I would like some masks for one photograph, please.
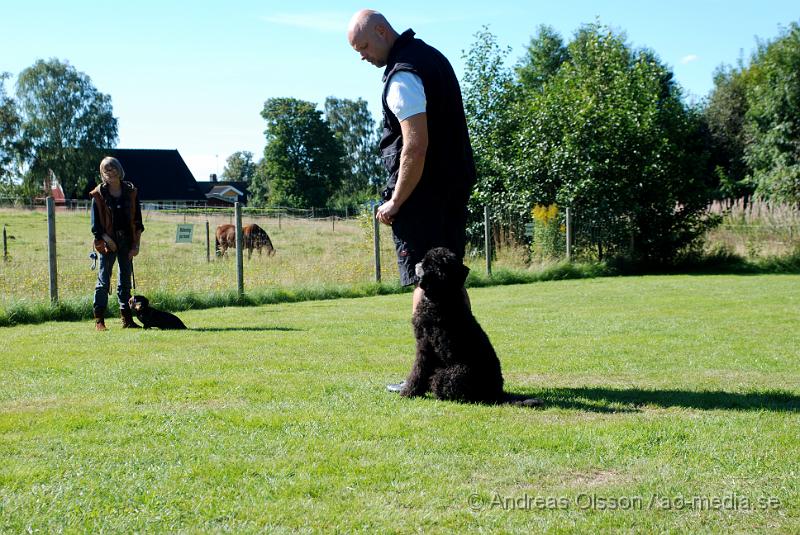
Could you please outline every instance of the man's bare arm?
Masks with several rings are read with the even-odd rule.
[[[421,178],[424,166],[428,143],[427,113],[420,113],[410,117],[400,123],[403,141],[397,182],[391,199],[380,206],[377,215],[378,220],[386,224],[391,224],[399,209],[415,189]]]

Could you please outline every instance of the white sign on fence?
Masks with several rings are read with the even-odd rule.
[[[193,234],[193,224],[178,224],[176,234],[176,243],[191,243]]]

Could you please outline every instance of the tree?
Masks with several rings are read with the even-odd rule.
[[[745,160],[745,149],[746,145],[745,124],[747,109],[746,83],[747,73],[743,67],[733,68],[723,66],[717,69],[714,76],[714,87],[704,108],[703,115],[708,125],[714,157],[715,173],[719,182],[719,197],[733,199],[751,197],[756,186],[749,179],[750,169]]]
[[[256,170],[256,165],[253,161],[253,154],[248,151],[237,151],[230,155],[227,160],[225,168],[222,174],[222,179],[226,181],[235,182],[251,182]]]
[[[748,140],[745,150],[745,161],[752,170],[752,179],[757,185],[756,195],[774,200],[800,204],[800,75],[800,26],[793,22],[778,38],[771,42],[760,45],[752,60],[748,74],[749,78],[746,88],[748,106],[745,129]]]
[[[697,114],[683,105],[679,87],[673,82],[671,72],[649,51],[632,51],[622,37],[597,23],[581,29],[569,46],[569,58],[543,86],[540,92],[530,94],[523,108],[522,127],[517,135],[514,168],[508,190],[518,196],[518,204],[570,206],[592,230],[591,243],[600,257],[610,254],[631,254],[639,259],[658,262],[669,260],[700,236],[709,222],[704,218],[704,210],[710,196],[708,156]]]
[[[546,82],[556,74],[563,63],[569,59],[569,53],[560,35],[550,26],[540,25],[535,36],[531,38],[524,57],[520,60],[515,69],[518,81],[522,89],[526,91],[540,91]]]
[[[16,108],[16,104],[12,98],[8,97],[5,91],[5,80],[11,75],[8,73],[0,73],[0,184],[9,184],[14,174],[12,167],[18,156],[19,150],[19,139],[20,119]]]
[[[248,188],[249,194],[249,205],[256,207],[265,207],[270,205],[270,186],[266,159],[264,157],[256,163],[254,172]]]
[[[267,144],[264,151],[265,169],[268,184],[260,184],[255,189],[258,195],[254,200],[256,204],[269,202],[269,204],[299,208],[319,207],[328,205],[344,174],[344,150],[313,103],[291,98],[273,98],[266,101],[261,114],[268,124],[265,132]],[[265,192],[269,192],[269,199],[264,197]]]
[[[57,177],[67,198],[77,197],[84,189],[90,179],[97,176],[99,163],[104,149],[113,147],[117,141],[117,122],[112,113],[111,97],[96,90],[88,76],[67,63],[53,59],[46,61],[40,60],[20,73],[17,84],[17,98],[21,121],[21,140],[29,169],[28,180],[39,184],[48,183],[53,174]]]
[[[484,28],[475,34],[475,41],[464,55],[465,69],[463,84],[464,107],[476,166],[477,178],[469,204],[470,218],[467,231],[471,241],[482,234],[483,206],[491,206],[495,225],[501,223],[496,218],[500,212],[499,208],[507,209],[513,206],[513,196],[508,188],[514,144],[514,133],[520,128],[516,111],[518,92],[511,72],[504,65],[511,48],[502,48],[488,28]]]
[[[325,102],[325,116],[327,123],[342,146],[348,162],[338,195],[340,204],[358,204],[373,196],[376,188],[382,184],[385,172],[379,156],[379,147],[380,135],[373,117],[369,111],[367,102],[359,97],[357,101],[328,97]]]

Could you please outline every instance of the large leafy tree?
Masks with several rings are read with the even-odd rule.
[[[254,184],[253,199],[255,204],[266,204],[303,208],[328,206],[344,174],[344,152],[341,145],[313,103],[292,98],[273,98],[266,101],[261,115],[267,121],[264,171],[268,184]]]
[[[569,59],[569,52],[561,37],[551,26],[540,25],[536,34],[532,37],[523,57],[518,63],[515,70],[521,88],[525,91],[541,91],[545,83],[555,75],[563,63]]]
[[[383,183],[384,170],[380,160],[378,146],[380,138],[376,122],[369,111],[367,102],[363,99],[353,100],[328,97],[324,104],[326,121],[343,148],[349,165],[345,166],[341,184],[338,194],[340,203],[351,204],[361,202],[374,193],[377,187]]]
[[[20,73],[17,83],[17,100],[21,118],[22,140],[29,168],[28,180],[46,184],[53,175],[57,176],[68,198],[78,197],[90,179],[97,175],[97,166],[105,148],[113,147],[117,141],[117,122],[112,113],[111,97],[96,90],[88,76],[67,63],[53,59],[46,61],[40,60]]]
[[[509,209],[525,213],[527,209],[514,206],[514,194],[508,190],[514,142],[514,134],[519,128],[519,117],[515,109],[519,94],[511,71],[504,66],[510,49],[501,47],[493,34],[485,27],[475,34],[475,42],[464,54],[465,70],[462,87],[465,112],[476,165],[477,179],[469,204],[470,219],[467,231],[473,241],[478,243],[483,231],[483,209],[485,205],[492,208],[492,216],[496,229],[501,223],[501,211]]]
[[[7,73],[0,73],[0,184],[9,184],[14,174],[12,167],[18,156],[19,146],[19,138],[20,120],[14,100],[8,96],[5,90],[5,81],[10,75]]]
[[[239,182],[250,182],[254,176],[256,171],[256,164],[253,160],[253,156],[252,152],[246,151],[236,151],[227,158],[225,168],[222,174],[222,179],[226,181]]]
[[[714,76],[714,87],[703,110],[703,114],[710,131],[714,156],[715,173],[719,182],[719,197],[735,199],[752,195],[755,186],[749,178],[750,169],[744,158],[746,145],[745,122],[748,107],[746,94],[747,72],[740,65],[738,68],[722,67],[718,68]]]
[[[263,158],[256,163],[254,172],[248,188],[249,194],[249,205],[257,207],[264,207],[270,205],[270,185],[266,159]]]
[[[745,148],[745,160],[752,170],[752,179],[757,185],[757,195],[771,199],[800,204],[800,26],[793,22],[776,40],[760,45],[749,68],[749,80],[746,87],[748,108],[746,118],[746,133],[749,140]]]
[[[553,203],[572,208],[588,228],[584,230],[598,254],[631,254],[643,260],[656,261],[668,260],[702,233],[705,227],[704,209],[710,195],[706,142],[698,115],[683,104],[679,87],[673,82],[671,73],[651,52],[631,50],[622,36],[598,24],[582,27],[568,47],[569,57],[543,85],[540,91],[529,94],[520,110],[524,116],[516,140],[516,150],[508,191],[514,193],[516,203],[528,206]]]

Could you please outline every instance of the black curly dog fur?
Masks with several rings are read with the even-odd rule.
[[[430,390],[438,399],[466,402],[489,403],[509,403],[528,406],[541,405],[541,400],[504,393],[501,366],[492,344],[472,313],[465,297],[463,288],[469,269],[463,265],[456,255],[446,248],[436,248],[429,251],[416,267],[420,287],[424,292],[424,297],[419,304],[412,320],[416,341],[416,358],[412,369],[400,393],[406,397],[423,396]]]
[[[179,318],[173,314],[155,309],[149,306],[149,301],[146,297],[139,295],[135,295],[129,299],[129,306],[143,325],[144,329],[157,328],[162,330],[177,329],[185,329],[187,328]]]

